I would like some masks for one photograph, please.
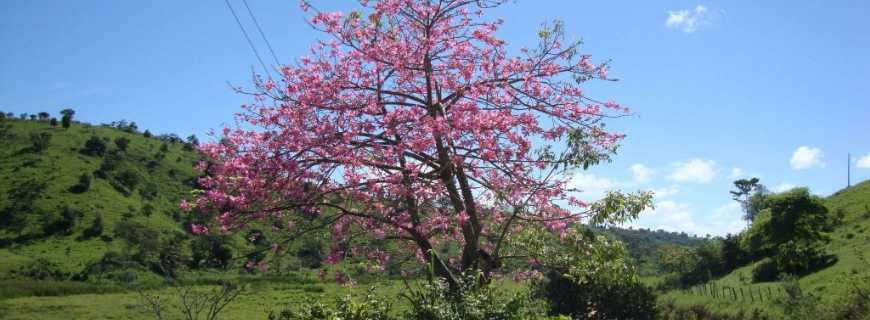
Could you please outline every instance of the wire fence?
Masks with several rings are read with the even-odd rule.
[[[708,297],[715,299],[720,299],[740,302],[753,303],[757,302],[762,303],[766,301],[772,301],[777,298],[787,296],[781,287],[765,286],[720,286],[715,283],[705,283],[703,284],[694,286],[683,290],[685,294]]]

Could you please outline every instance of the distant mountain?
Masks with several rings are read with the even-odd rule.
[[[693,247],[701,244],[709,239],[707,239],[690,235],[684,232],[672,232],[661,230],[656,230],[641,228],[636,229],[632,228],[608,227],[599,230],[612,235],[617,239],[624,243],[629,254],[635,261],[641,274],[647,275],[658,273],[658,250],[661,246],[668,245],[675,245],[689,247]]]

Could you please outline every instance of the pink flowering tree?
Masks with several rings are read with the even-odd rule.
[[[573,232],[572,224],[621,222],[634,217],[650,202],[648,193],[611,193],[600,202],[586,203],[575,198],[566,184],[570,172],[609,160],[623,135],[605,130],[603,120],[627,115],[630,111],[617,103],[594,100],[581,87],[588,80],[610,80],[607,63],[595,64],[590,56],[579,52],[580,42],[565,42],[560,22],[539,31],[539,45],[512,53],[495,34],[503,21],[484,21],[484,12],[504,1],[480,0],[362,0],[360,11],[348,13],[320,12],[303,2],[302,7],[312,13],[311,25],[327,36],[314,44],[310,54],[280,68],[280,78],[257,77],[252,104],[243,106],[238,128],[225,128],[220,141],[199,147],[211,159],[199,165],[206,174],[194,199],[181,207],[204,214],[213,213],[208,223],[192,225],[194,232],[229,232],[257,225],[269,225],[284,239],[273,239],[275,250],[301,234],[331,227],[333,248],[326,262],[333,263],[350,258],[371,260],[382,266],[394,261],[416,260],[433,265],[436,273],[451,284],[460,272],[478,270],[487,276],[498,272],[505,259],[517,258],[544,261],[533,256],[541,250],[525,250],[513,240],[534,231],[562,235]],[[382,251],[354,242],[361,237],[390,242],[402,250]],[[446,247],[456,254],[434,254],[434,249]]]

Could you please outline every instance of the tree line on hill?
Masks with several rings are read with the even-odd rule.
[[[810,194],[808,188],[797,188],[779,193],[772,193],[755,178],[734,181],[735,190],[731,191],[733,199],[739,202],[744,212],[744,218],[750,225],[744,232],[719,237],[694,248],[678,245],[666,245],[657,250],[662,270],[668,273],[664,286],[669,288],[678,287],[684,288],[709,281],[725,275],[738,268],[755,263],[752,272],[752,282],[774,281],[784,276],[801,276],[814,272],[832,264],[836,261],[836,257],[824,251],[824,245],[830,241],[829,233],[842,222],[844,215],[842,211],[831,213],[825,206],[821,198]]]

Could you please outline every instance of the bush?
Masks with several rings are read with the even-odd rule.
[[[277,313],[271,312],[268,316],[268,320],[320,320],[324,319],[337,320],[387,320],[396,319],[391,315],[392,305],[387,299],[376,296],[374,293],[375,288],[371,287],[361,299],[356,300],[350,295],[340,298],[336,303],[335,307],[331,308],[316,299],[310,299],[306,301],[297,309],[286,309]]]
[[[135,171],[131,169],[127,169],[122,171],[116,175],[114,181],[117,182],[112,184],[117,190],[127,196],[131,195],[133,191],[139,182],[141,178],[139,174]]]
[[[100,156],[100,157],[104,155],[107,149],[106,142],[102,139],[96,136],[91,136],[86,142],[84,146],[80,151],[83,154],[90,156]]]
[[[44,132],[42,133],[32,133],[30,137],[31,143],[31,151],[35,153],[41,153],[48,148],[52,135],[49,133]]]
[[[775,257],[778,272],[781,274],[804,275],[820,269],[829,265],[834,261],[833,256],[824,254],[823,250],[818,242],[810,243],[799,241],[790,241],[779,246],[777,255]]]
[[[774,281],[778,279],[779,273],[779,269],[775,260],[770,258],[766,258],[759,262],[752,270],[752,276],[753,282],[765,282]]]
[[[21,277],[36,280],[65,280],[69,278],[70,274],[64,272],[55,264],[43,258],[39,258],[19,270],[11,271],[16,278]]]
[[[91,183],[91,176],[87,173],[82,173],[79,178],[79,180],[77,184],[71,187],[70,187],[69,191],[73,193],[83,193],[88,191],[90,187]]]
[[[581,284],[556,272],[550,272],[544,281],[537,285],[537,294],[549,303],[549,315],[569,315],[574,319],[654,319],[656,312],[656,297],[652,289],[634,280],[608,281],[591,277]]]
[[[77,218],[80,214],[77,213],[68,207],[64,207],[61,211],[60,217],[53,220],[49,220],[50,222],[44,225],[43,230],[44,234],[49,235],[53,235],[57,234],[66,235],[71,234],[75,227]]]
[[[83,231],[84,238],[91,238],[96,237],[102,235],[104,230],[103,221],[102,215],[98,214],[92,222],[91,226]]]
[[[544,307],[533,300],[529,294],[522,292],[512,295],[507,295],[496,290],[493,286],[482,281],[482,274],[478,272],[473,274],[458,275],[456,288],[451,289],[444,280],[430,276],[428,281],[422,284],[416,289],[410,289],[401,295],[410,302],[411,308],[404,315],[404,319],[447,320],[458,320],[462,319],[477,320],[491,320],[536,319],[545,313]]]
[[[115,139],[115,143],[118,150],[122,151],[122,152],[127,150],[128,146],[129,146],[130,140],[125,137],[120,137]]]

